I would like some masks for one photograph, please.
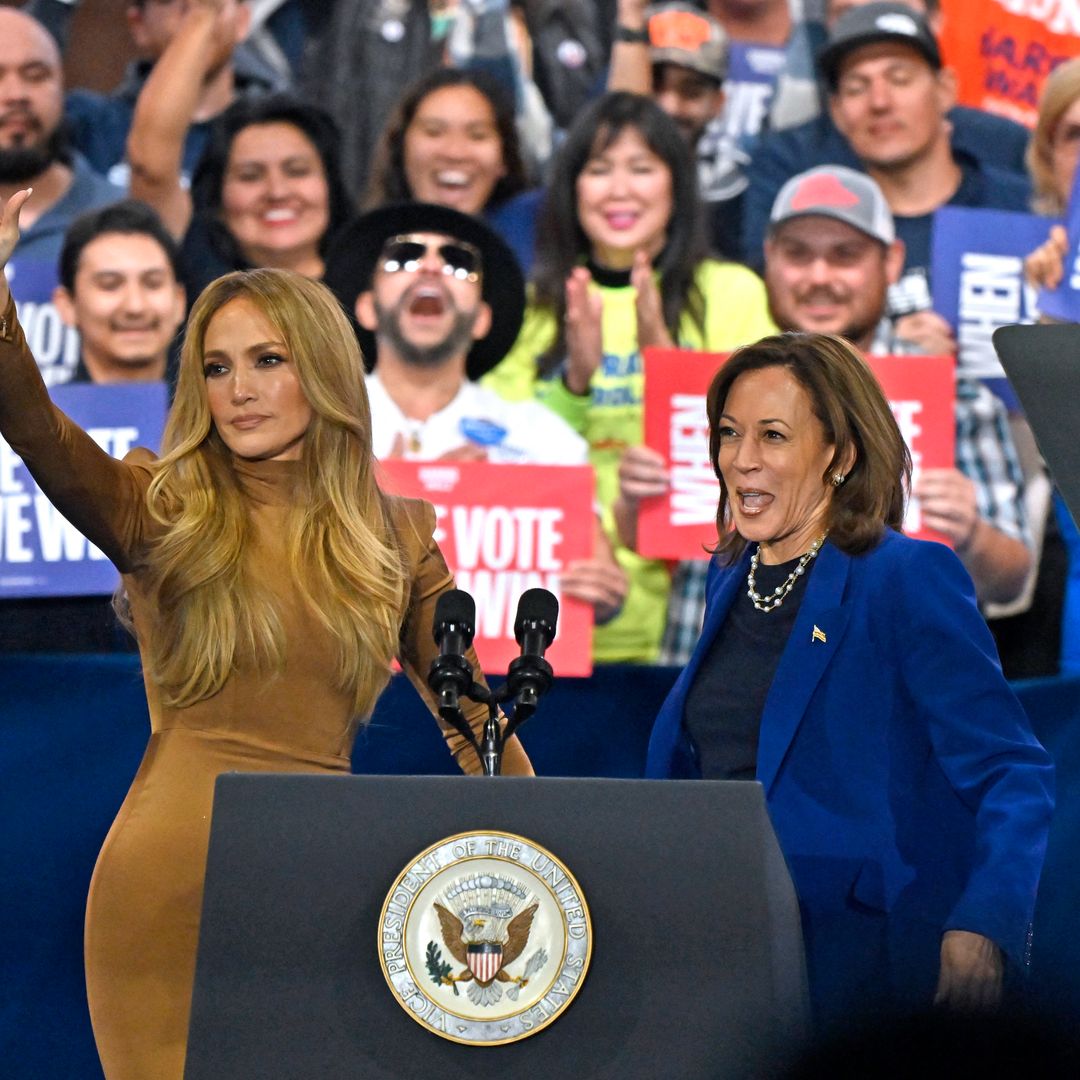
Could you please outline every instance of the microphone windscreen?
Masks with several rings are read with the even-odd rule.
[[[526,624],[544,623],[552,632],[547,643],[553,638],[557,622],[559,607],[558,600],[550,591],[540,588],[525,590],[519,601],[515,623],[515,637],[520,645]]]
[[[475,602],[470,594],[461,589],[452,589],[441,594],[437,600],[434,617],[434,627],[437,639],[441,636],[443,627],[449,623],[468,627],[468,636],[471,637],[475,624],[476,611]]]

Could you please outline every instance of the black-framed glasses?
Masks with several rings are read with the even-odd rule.
[[[433,243],[419,235],[408,234],[393,237],[385,243],[379,257],[378,265],[385,273],[416,272],[419,268],[422,260],[429,251],[434,250],[442,262],[441,272],[458,280],[477,282],[482,274],[482,258],[479,249],[465,241],[453,240]]]

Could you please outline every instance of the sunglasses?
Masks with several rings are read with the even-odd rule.
[[[415,235],[399,235],[388,240],[379,256],[378,267],[387,273],[406,272],[413,273],[419,269],[421,260],[433,249],[442,261],[442,273],[459,280],[477,282],[482,274],[482,258],[479,249],[464,241],[449,241],[433,244]]]

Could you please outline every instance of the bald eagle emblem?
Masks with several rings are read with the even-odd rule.
[[[435,941],[429,941],[426,952],[426,967],[431,978],[438,986],[448,986],[458,995],[458,983],[468,983],[467,996],[476,1006],[491,1006],[500,1001],[503,993],[499,984],[509,984],[506,992],[511,1001],[516,1001],[522,988],[547,964],[548,956],[543,947],[535,950],[520,975],[512,975],[507,969],[517,961],[527,947],[538,904],[524,887],[510,877],[493,874],[482,874],[461,878],[453,882],[433,905],[438,917],[443,944],[454,959],[465,967],[453,975],[451,965],[443,961],[441,949]]]

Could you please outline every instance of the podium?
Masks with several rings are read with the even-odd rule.
[[[449,777],[346,777],[225,774],[216,784],[185,1080],[232,1078],[408,1080],[453,1075],[474,1078],[716,1078],[762,1076],[794,1052],[807,1030],[805,975],[797,899],[756,783]],[[525,1039],[501,1045],[465,1045],[444,1039],[410,1018],[394,995],[380,966],[380,914],[391,887],[415,856],[447,838],[475,829],[513,833],[544,847],[566,866],[579,884],[591,916],[592,956],[578,994],[550,1025]]]

